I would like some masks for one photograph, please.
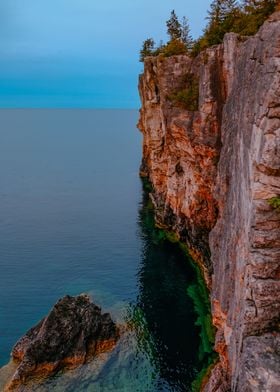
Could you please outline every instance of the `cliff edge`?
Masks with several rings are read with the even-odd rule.
[[[194,58],[183,55],[166,58],[162,56],[145,58],[144,72],[140,77],[139,88],[142,104],[139,127],[143,134],[143,156],[141,175],[148,178],[152,185],[151,197],[155,207],[157,225],[174,230],[183,242],[187,244],[193,257],[201,266],[210,291],[213,322],[217,329],[215,348],[220,358],[204,388],[205,391],[275,391],[280,389],[280,346],[279,323],[280,295],[280,210],[270,206],[268,202],[271,198],[280,195],[280,12],[275,12],[264,24],[255,36],[246,38],[230,33],[226,35],[222,44],[209,48]],[[189,98],[197,99],[197,105],[189,106]]]

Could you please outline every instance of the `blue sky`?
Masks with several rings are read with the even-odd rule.
[[[138,75],[143,66],[138,62],[139,50],[144,39],[152,36],[156,41],[167,39],[165,22],[169,17],[171,9],[175,9],[179,17],[188,16],[193,36],[197,38],[205,25],[205,17],[211,0],[186,1],[178,0],[121,0],[115,1],[75,0],[0,0],[0,107],[85,107],[108,108],[137,108],[139,104],[137,85]]]

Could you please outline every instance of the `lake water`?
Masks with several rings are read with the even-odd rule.
[[[198,368],[199,329],[194,325],[196,318],[191,300],[187,295],[187,287],[194,281],[194,273],[179,249],[173,244],[158,240],[153,225],[153,217],[138,174],[141,157],[141,136],[136,127],[138,111],[132,110],[1,110],[0,155],[0,365],[8,363],[10,350],[19,337],[46,315],[55,302],[65,294],[89,293],[95,302],[111,313],[116,321],[130,326],[129,331],[125,333],[113,353],[104,355],[95,362],[58,376],[47,382],[35,391],[121,391],[125,392],[188,391]]]

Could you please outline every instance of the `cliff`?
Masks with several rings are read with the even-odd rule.
[[[280,389],[280,348],[279,325],[280,291],[280,212],[269,205],[268,200],[272,197],[280,195],[280,12],[270,17],[255,36],[246,39],[232,33],[226,35],[222,44],[208,49],[194,59],[184,55],[169,57],[149,57],[145,59],[144,73],[140,77],[139,87],[142,104],[139,127],[143,134],[143,160],[140,174],[148,178],[152,185],[151,197],[155,207],[157,225],[175,231],[183,242],[187,244],[193,257],[201,266],[210,291],[213,322],[217,329],[215,348],[220,358],[203,390],[208,391],[275,391]],[[188,101],[179,97],[195,95],[189,79],[198,81],[199,97],[197,107],[188,108]]]

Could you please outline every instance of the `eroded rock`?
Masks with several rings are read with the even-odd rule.
[[[156,220],[159,225],[175,231],[180,239],[190,247],[192,255],[201,265],[211,291],[212,313],[217,332],[215,348],[221,358],[205,387],[205,391],[256,391],[242,367],[243,359],[249,358],[252,347],[245,343],[254,338],[260,339],[263,334],[271,333],[271,339],[278,339],[280,306],[280,213],[269,205],[268,200],[280,194],[280,13],[276,12],[268,19],[255,36],[244,38],[232,33],[226,35],[222,44],[209,48],[194,59],[187,56],[147,58],[139,86],[142,103],[139,127],[143,134],[143,158],[141,174],[149,179],[153,188],[151,196],[156,212]],[[199,104],[197,110],[192,111],[175,104],[169,98],[171,93],[185,88],[185,77],[191,73],[199,79]],[[262,375],[269,374],[270,361],[261,361]],[[264,391],[269,390],[269,379],[265,385],[265,375],[259,384]],[[254,359],[256,365],[261,358],[259,354]],[[260,351],[265,345],[258,345]],[[275,350],[273,343],[270,350]],[[280,354],[274,351],[276,357]]]
[[[244,340],[244,349],[241,358],[240,375],[239,377],[247,388],[243,391],[266,392],[278,392],[280,389],[280,336],[275,334],[264,334],[262,337],[255,336],[249,337]]]
[[[10,382],[6,387],[7,391],[17,390],[21,385],[32,379],[50,376],[64,368],[73,368],[90,360],[97,354],[110,350],[114,347],[119,336],[118,329],[108,313],[102,314],[100,308],[91,302],[87,295],[80,295],[76,297],[66,296],[59,300],[47,317],[43,319],[33,328],[28,331],[15,345],[12,352],[12,358],[14,362],[18,364],[17,368]]]

